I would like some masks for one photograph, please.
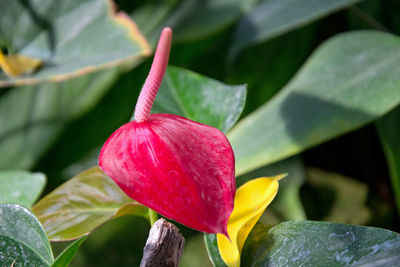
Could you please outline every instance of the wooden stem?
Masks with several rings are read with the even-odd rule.
[[[178,228],[174,225],[161,218],[155,222],[150,231],[146,244],[144,248],[143,257],[141,261],[140,267],[149,267],[153,266],[168,267],[177,267],[179,263],[183,250],[185,242],[184,237],[180,233]]]

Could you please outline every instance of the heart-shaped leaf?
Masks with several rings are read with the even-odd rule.
[[[81,244],[86,240],[87,236],[83,236],[75,241],[62,251],[57,257],[52,265],[52,267],[68,267],[69,265],[76,253]]]
[[[37,160],[49,147],[54,141],[67,123],[83,114],[93,108],[104,95],[118,77],[119,73],[119,68],[113,68],[97,73],[87,75],[60,83],[48,83],[32,86],[26,86],[13,88],[4,93],[0,99],[0,155],[1,153],[0,169],[24,169],[31,168]],[[10,112],[17,110],[19,112]]]
[[[137,61],[151,53],[149,46],[146,40],[141,34],[137,27],[125,13],[115,13],[112,1],[102,0],[76,0],[68,1],[57,0],[53,1],[0,1],[0,38],[5,45],[10,55],[16,54],[42,60],[42,67],[32,75],[13,77],[8,77],[0,73],[0,87],[15,85],[32,84],[47,80],[56,81],[62,81],[68,78],[83,75],[94,71],[129,62]]]
[[[198,122],[212,126],[226,132],[232,127],[239,117],[244,107],[246,95],[246,85],[230,86],[185,69],[174,67],[169,67],[167,71],[156,98],[152,109],[152,113],[167,113],[179,115]]]
[[[242,265],[247,266],[350,266],[397,266],[400,261],[400,235],[391,231],[377,228],[333,223],[306,221],[299,222],[293,221],[289,221],[270,228],[259,223],[250,234],[243,250]]]
[[[48,235],[49,239],[53,241],[60,241],[76,239],[92,231],[97,227],[113,218],[129,214],[138,215],[146,217],[148,214],[148,209],[131,199],[124,193],[119,188],[116,184],[97,167],[95,167],[79,174],[60,186],[40,200],[32,209],[32,210],[41,222]]]
[[[36,266],[50,266],[54,261],[50,245],[45,232],[37,219],[30,211],[23,207],[16,204],[0,204],[0,261],[3,266],[27,266],[31,265]]]
[[[336,11],[361,1],[362,0],[269,0],[265,0],[253,7],[252,11],[242,18],[235,32],[230,53],[231,58],[235,57],[241,49],[252,44],[263,42],[309,23]]]
[[[254,169],[298,153],[308,148],[360,127],[383,115],[400,103],[400,38],[387,33],[371,31],[362,31],[346,33],[333,38],[321,45],[306,63],[292,81],[285,87],[272,99],[253,113],[241,121],[233,128],[228,136],[235,152],[236,164],[236,171],[238,175],[245,173]]]
[[[21,205],[25,207],[30,208],[38,198],[44,187],[46,182],[46,178],[43,174],[39,173],[31,173],[24,171],[0,171],[0,203],[12,203]]]
[[[399,138],[400,134],[400,107],[398,107],[392,111],[384,117],[377,121],[377,127],[382,145],[386,156],[390,172],[391,180],[392,184],[392,188],[395,194],[395,197],[397,208],[400,215],[400,142]]]

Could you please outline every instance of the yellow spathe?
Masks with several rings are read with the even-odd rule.
[[[229,219],[227,228],[231,243],[227,237],[221,234],[217,234],[217,242],[220,254],[224,262],[230,267],[240,267],[240,254],[247,237],[254,226],[267,207],[272,201],[276,195],[279,187],[278,181],[286,175],[280,175],[273,177],[263,177],[248,181],[238,189],[237,189],[234,202],[234,209]]]
[[[16,77],[26,73],[30,73],[32,72],[41,66],[42,62],[42,61],[38,59],[32,58],[18,54],[8,55],[4,55],[0,49],[0,66],[7,75],[12,77]]]

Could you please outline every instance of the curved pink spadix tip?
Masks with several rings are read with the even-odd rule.
[[[146,121],[149,117],[152,106],[165,73],[168,63],[170,52],[171,45],[172,41],[172,28],[166,27],[162,31],[157,47],[152,65],[148,76],[144,84],[139,97],[136,105],[134,117],[137,122],[142,122]]]

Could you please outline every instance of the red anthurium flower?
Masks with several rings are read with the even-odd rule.
[[[151,69],[138,100],[135,111],[135,120],[124,125],[112,134],[102,148],[99,159],[99,166],[108,175],[132,198],[163,215],[194,229],[205,232],[228,234],[226,230],[228,219],[233,209],[233,202],[235,193],[234,162],[234,157],[232,149],[225,135],[217,129],[176,115],[168,114],[150,114],[150,110],[165,72],[168,61],[173,31],[169,28],[165,28],[162,32]]]

